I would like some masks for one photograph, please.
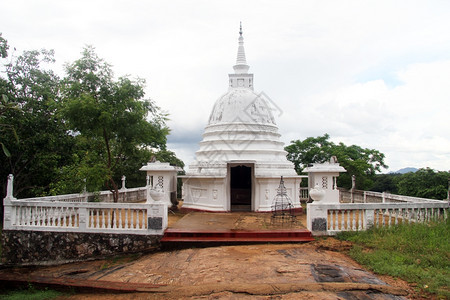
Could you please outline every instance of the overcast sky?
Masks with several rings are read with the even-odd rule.
[[[171,115],[169,146],[187,165],[193,160],[214,102],[227,91],[229,75],[236,60],[239,24],[242,20],[247,61],[255,78],[255,90],[266,93],[283,111],[276,116],[283,143],[289,144],[291,140],[330,133],[332,141],[379,150],[386,155],[387,172],[406,167],[426,167],[446,171],[450,170],[450,1],[231,1],[107,1],[16,0],[2,2],[0,9],[0,32],[18,52],[44,48],[56,50],[56,71],[62,72],[64,63],[77,60],[84,45],[93,45],[99,55],[112,65],[116,76],[128,74],[146,79],[148,96]]]

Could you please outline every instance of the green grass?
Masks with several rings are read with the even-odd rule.
[[[450,218],[445,221],[427,224],[398,225],[387,228],[376,228],[362,232],[345,232],[338,234],[337,239],[352,241],[354,244],[348,255],[376,273],[394,276],[415,284],[421,292],[434,294],[439,297],[450,299]]]
[[[28,289],[19,289],[10,291],[4,294],[0,294],[0,299],[5,300],[42,300],[53,299],[58,297],[64,295],[64,293],[53,290],[46,289],[40,290],[29,284]]]

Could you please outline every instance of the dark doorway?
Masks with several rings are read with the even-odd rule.
[[[251,211],[252,185],[252,167],[241,166],[230,167],[230,183],[231,205],[231,211]]]

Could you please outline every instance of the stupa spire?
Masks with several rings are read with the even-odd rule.
[[[237,55],[236,65],[232,67],[235,69],[235,74],[246,74],[248,71],[249,67],[247,64],[245,54],[244,45],[244,41],[242,27],[242,21],[240,24],[239,39],[239,43]]]

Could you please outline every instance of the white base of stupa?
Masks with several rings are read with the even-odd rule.
[[[280,183],[280,177],[261,177],[263,178],[253,177],[251,187],[241,193],[245,194],[246,200],[244,205],[237,205],[232,198],[233,189],[231,186],[229,177],[195,176],[182,176],[183,184],[183,208],[206,211],[221,212],[228,212],[236,210],[243,210],[259,212],[268,212],[272,211],[272,202],[277,193],[277,189]],[[301,176],[293,176],[291,177],[283,177],[285,187],[287,194],[291,200],[294,208],[300,208],[300,188]],[[234,199],[239,198],[239,195],[234,195]]]

